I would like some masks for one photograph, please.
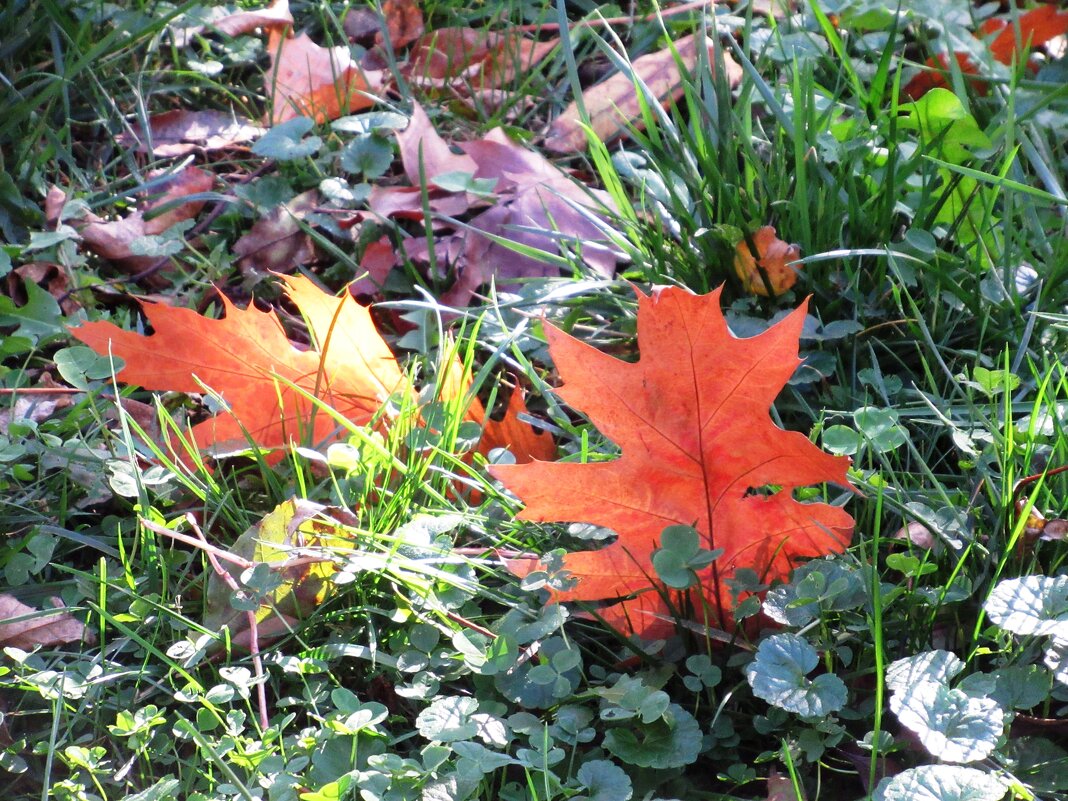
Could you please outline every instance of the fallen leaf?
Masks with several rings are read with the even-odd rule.
[[[424,30],[424,19],[417,0],[385,0],[382,4],[382,13],[386,22],[390,44],[394,50],[400,50],[420,37]],[[376,37],[377,44],[383,44],[384,37],[380,30]]]
[[[1008,65],[1020,57],[1020,45],[1024,47],[1026,53],[1068,33],[1068,11],[1059,11],[1054,4],[1043,4],[1018,16],[1019,36],[1012,17],[996,17],[985,20],[980,27],[980,33],[988,36],[997,33],[989,44],[991,54],[996,61]],[[926,60],[926,68],[910,80],[903,90],[905,95],[915,100],[935,88],[945,88],[949,86],[948,76],[943,73],[949,66],[949,54],[943,53]],[[981,67],[965,52],[953,52],[961,73],[967,76],[979,76]],[[988,83],[980,78],[976,77],[970,82],[979,94],[985,94],[989,91]]]
[[[305,33],[293,38],[284,38],[281,32],[271,29],[268,40],[271,68],[266,76],[271,112],[269,118],[274,125],[301,116],[311,117],[319,124],[371,106],[376,102],[370,95],[381,88],[383,78],[379,71],[363,71],[355,62],[347,46],[327,48],[316,45]]]
[[[415,101],[408,126],[396,134],[404,172],[414,187],[421,187],[425,182],[434,187],[434,179],[440,175],[457,172],[475,174],[479,167],[470,156],[453,152],[448,144],[436,131],[420,104]]]
[[[281,277],[288,295],[306,317],[316,345],[303,351],[289,341],[277,315],[250,307],[241,311],[222,295],[225,317],[209,319],[187,309],[145,303],[144,313],[155,333],[146,336],[123,330],[109,322],[90,322],[71,329],[74,336],[101,354],[113,353],[126,363],[117,379],[153,390],[200,393],[206,385],[221,395],[230,408],[192,427],[195,447],[226,452],[247,448],[249,439],[269,452],[267,461],[276,462],[284,455],[279,450],[294,442],[310,441],[317,444],[332,439],[338,426],[329,415],[291,387],[290,383],[325,403],[358,426],[368,423],[394,391],[406,389],[405,379],[390,350],[376,330],[369,311],[347,294],[342,299],[323,292],[305,277]]]
[[[801,503],[793,498],[793,489],[829,481],[851,489],[846,472],[850,459],[825,454],[800,433],[784,431],[773,424],[767,410],[800,363],[796,353],[808,302],[760,335],[740,340],[729,331],[720,308],[721,289],[699,297],[677,287],[639,296],[637,327],[640,361],[631,364],[609,356],[546,324],[550,353],[562,379],[561,399],[582,412],[622,449],[618,459],[593,464],[535,462],[524,465],[490,467],[490,472],[526,504],[518,519],[545,522],[585,522],[615,530],[619,539],[599,550],[565,554],[562,567],[578,581],[572,589],[552,591],[552,601],[623,601],[598,610],[613,627],[650,638],[671,633],[668,589],[657,580],[651,557],[667,525],[694,526],[707,550],[723,549],[722,556],[698,573],[699,585],[686,594],[696,619],[727,629],[733,628],[731,594],[727,582],[740,568],[752,568],[764,583],[786,577],[799,559],[843,551],[851,538],[853,522],[846,510],[823,503]],[[537,559],[514,559],[508,565],[520,576],[540,568]]]
[[[158,157],[177,157],[200,151],[210,151],[223,149],[254,140],[264,133],[265,129],[255,125],[249,119],[218,111],[202,111],[175,110],[151,116],[148,120],[147,132],[139,123],[118,137],[118,142],[126,148],[135,147],[139,152],[148,153],[150,145],[152,154]]]
[[[215,179],[213,174],[190,165],[165,180],[162,194],[139,209],[119,220],[109,221],[91,213],[80,219],[69,221],[78,231],[84,244],[100,257],[111,261],[125,272],[135,274],[160,261],[156,256],[134,255],[130,244],[143,237],[159,235],[179,222],[194,218],[204,206],[202,198],[171,206],[184,197],[209,191],[214,184]],[[168,210],[150,217],[152,211],[163,208]],[[158,178],[162,173],[149,173],[149,179]]]
[[[234,37],[242,34],[254,32],[258,28],[262,28],[272,30],[292,25],[294,21],[289,9],[288,0],[276,0],[270,6],[260,9],[240,12],[226,16],[212,22],[211,26],[216,30],[228,36]]]
[[[800,258],[800,249],[797,245],[789,244],[777,238],[774,226],[763,226],[751,237],[760,257],[756,258],[744,237],[737,245],[734,260],[735,271],[741,281],[745,292],[762,296],[779,295],[793,287],[797,280],[797,269],[789,264]]]
[[[260,217],[248,232],[234,243],[233,252],[238,258],[238,266],[244,274],[255,270],[261,273],[274,272],[291,272],[315,259],[316,249],[311,237],[299,223],[319,203],[319,191],[310,189]]]
[[[465,27],[454,27],[435,30],[422,36],[413,46],[405,71],[405,78],[422,87],[449,88],[462,97],[473,91],[497,89],[508,84],[518,76],[526,74],[552,52],[559,44],[559,38],[543,41],[531,39],[518,30],[508,30],[501,32]]]
[[[589,120],[589,125],[600,140],[606,142],[624,134],[633,126],[642,127],[641,104],[635,82],[630,74],[617,72],[604,81],[585,90],[582,97]],[[690,72],[698,63],[697,35],[689,35],[675,42],[673,46],[635,59],[631,65],[632,73],[646,84],[654,97],[665,105],[677,99],[683,92],[682,78],[679,69],[679,62]],[[572,102],[552,124],[544,144],[545,149],[557,153],[576,153],[586,150],[587,136],[577,102]],[[742,69],[727,53],[721,52],[727,72],[726,81],[733,89],[742,79]],[[702,36],[710,64],[715,68],[714,41]]]
[[[273,588],[258,595],[255,587],[242,589],[235,608],[234,593],[227,581],[214,570],[209,574],[205,596],[204,626],[210,631],[219,632],[225,627],[229,629],[232,643],[247,650],[251,642],[250,620],[246,609],[253,612],[257,625],[257,646],[285,634],[320,605],[334,586],[331,579],[338,569],[331,555],[353,551],[354,541],[346,526],[353,527],[359,523],[349,510],[325,506],[302,498],[292,498],[279,505],[241,535],[230,549],[229,553],[253,563],[253,578],[258,565],[266,567],[265,584]],[[222,566],[236,582],[243,572],[230,563],[222,562]]]
[[[482,435],[478,444],[478,451],[485,455],[495,448],[506,448],[511,452],[517,463],[526,463],[535,460],[548,460],[556,457],[556,446],[550,434],[538,431],[529,423],[519,419],[519,415],[529,414],[521,389],[518,385],[512,390],[504,413],[500,420],[490,418],[479,398],[471,393],[472,377],[469,371],[465,370],[459,359],[454,359],[439,380],[440,396],[445,401],[469,395],[470,399],[465,418],[482,426]]]
[[[56,409],[70,404],[70,399],[59,393],[52,397],[44,396],[34,393],[15,398],[14,403],[6,401],[0,409],[0,435],[8,436],[11,423],[19,424],[24,422],[38,423],[48,419],[55,413]]]
[[[360,270],[365,274],[356,279],[351,286],[351,291],[355,294],[373,294],[379,291],[383,285],[389,273],[396,264],[396,257],[391,243],[388,237],[384,236],[366,246],[360,261]]]
[[[56,611],[42,614],[37,610],[18,601],[13,595],[0,593],[0,647],[10,647],[30,650],[38,646],[50,646],[76,642],[93,643],[95,639],[82,623],[63,610],[65,606],[59,598],[50,598],[50,603]],[[31,615],[35,617],[20,620],[15,619]]]
[[[455,217],[477,204],[496,203],[470,220],[466,227],[450,235],[438,235],[432,243],[421,237],[405,241],[405,250],[411,259],[427,265],[432,246],[437,264],[451,267],[454,283],[440,298],[445,304],[466,306],[479,287],[494,279],[501,288],[514,287],[518,279],[559,276],[559,266],[519,253],[491,238],[497,237],[554,254],[564,246],[577,251],[594,274],[612,277],[620,255],[608,245],[597,207],[612,208],[608,193],[582,187],[543,156],[510,140],[499,128],[480,139],[458,143],[461,153],[455,153],[433,128],[421,107],[416,103],[408,129],[397,134],[405,173],[415,186],[372,195],[368,206],[376,213],[423,219],[423,199],[417,185],[429,182],[435,194],[429,200],[432,212]],[[445,177],[467,176],[484,184],[486,194],[444,190]],[[449,212],[450,197],[456,202]]]
[[[767,783],[768,791],[766,801],[807,801],[802,787],[800,796],[795,790],[794,784],[790,777],[781,773],[774,766],[769,772]]]
[[[6,294],[22,306],[29,300],[24,289],[26,282],[34,282],[48,292],[58,303],[63,314],[70,316],[77,312],[81,307],[76,295],[70,293],[70,281],[67,273],[59,264],[48,261],[35,261],[25,263],[13,269],[4,279],[7,285]]]

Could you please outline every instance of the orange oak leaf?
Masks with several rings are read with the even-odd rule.
[[[276,124],[301,116],[310,117],[322,123],[373,105],[372,94],[382,87],[381,72],[360,69],[346,46],[327,48],[317,45],[305,33],[293,38],[285,38],[282,31],[271,28],[268,39],[268,49],[273,64],[265,77],[271,101],[270,124]]]
[[[789,244],[777,238],[774,226],[763,226],[751,237],[760,257],[755,257],[745,238],[737,244],[734,261],[735,271],[741,281],[746,292],[767,297],[771,293],[778,295],[793,287],[797,280],[797,269],[789,264],[800,257],[800,249],[797,245]]]
[[[277,315],[250,307],[241,311],[223,296],[225,316],[217,320],[204,317],[191,310],[158,304],[144,304],[144,312],[155,333],[145,336],[121,329],[109,322],[89,322],[72,329],[74,336],[101,354],[113,354],[126,362],[118,380],[148,389],[197,393],[207,386],[223,397],[230,408],[192,427],[193,440],[199,449],[213,448],[223,452],[247,447],[248,438],[271,453],[265,458],[274,463],[283,457],[279,450],[294,442],[320,443],[333,437],[337,422],[292,386],[318,398],[356,425],[367,424],[391,394],[406,387],[405,378],[389,348],[377,332],[368,310],[348,295],[341,298],[322,292],[307,278],[281,276],[289,296],[306,317],[315,345],[303,351],[289,341]]]
[[[571,590],[553,590],[553,601],[623,601],[598,610],[618,630],[655,638],[671,632],[669,597],[678,610],[690,605],[697,619],[730,629],[732,600],[728,581],[740,568],[751,568],[765,581],[785,577],[800,559],[842,551],[850,540],[854,521],[844,509],[823,503],[803,503],[794,499],[793,489],[830,481],[852,489],[847,477],[848,458],[823,453],[802,434],[778,429],[767,414],[772,402],[799,365],[797,349],[808,302],[760,335],[739,340],[730,332],[720,308],[721,289],[700,297],[674,287],[639,296],[637,326],[640,361],[622,362],[546,324],[551,355],[564,383],[558,392],[565,402],[586,414],[623,451],[618,459],[594,464],[540,462],[491,468],[491,473],[525,503],[520,520],[587,522],[614,530],[619,538],[601,550],[566,553],[562,565],[577,581]],[[672,596],[656,577],[651,558],[665,528],[673,525],[694,526],[707,550],[723,549],[722,556],[698,573],[699,583],[686,597]],[[539,568],[537,559],[512,559],[508,566],[521,576]]]
[[[472,396],[464,418],[482,426],[482,434],[478,444],[478,451],[484,455],[496,448],[507,448],[515,458],[516,463],[526,463],[535,460],[547,460],[556,457],[556,447],[551,435],[545,432],[538,432],[528,423],[520,419],[519,415],[528,413],[522,389],[517,385],[511,393],[502,418],[496,421],[487,414],[485,408],[477,396]],[[440,396],[444,401],[470,394],[473,380],[470,370],[466,369],[459,358],[454,358],[439,378]]]
[[[980,32],[986,36],[996,35],[989,43],[991,54],[996,61],[1008,65],[1019,56],[1021,45],[1026,50],[1039,47],[1060,36],[1068,35],[1068,11],[1061,11],[1053,4],[1044,4],[1020,15],[1018,19],[1019,33],[1011,18],[996,17],[985,20],[980,27]],[[949,83],[945,72],[949,66],[949,56],[943,53],[927,60],[926,65],[929,69],[918,74],[902,89],[905,95],[917,100],[932,89],[948,87]],[[957,52],[953,53],[962,74],[968,76],[979,76],[980,68],[966,53]],[[970,80],[977,93],[985,95],[989,90],[988,82],[978,77]]]

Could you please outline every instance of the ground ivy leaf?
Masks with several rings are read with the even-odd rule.
[[[441,742],[450,742],[456,740],[467,740],[479,733],[479,724],[472,719],[477,710],[478,702],[473,697],[445,696],[436,699],[425,709],[420,712],[416,720],[416,726],[421,735],[430,740]]]
[[[651,723],[632,728],[621,727],[609,730],[604,737],[604,747],[611,753],[628,764],[661,769],[686,766],[696,760],[702,745],[702,733],[699,725],[692,715],[676,704],[670,704],[664,717]]]
[[[1031,575],[1000,582],[984,604],[984,609],[992,621],[1004,629],[1020,636],[1030,635],[1039,636],[1054,635],[1063,640],[1068,640],[1068,575],[1054,577]]]
[[[807,717],[825,715],[843,708],[846,698],[846,688],[840,679],[832,674],[823,674],[810,681],[806,676],[820,662],[816,650],[802,637],[791,634],[779,634],[767,638],[760,645],[755,659],[747,669],[747,678],[756,696],[779,708]]]
[[[588,801],[627,801],[634,795],[631,781],[623,769],[611,761],[605,760],[593,760],[582,765],[576,775],[579,782],[589,791],[587,795],[579,798],[584,798]]]
[[[275,125],[252,146],[252,152],[257,155],[279,161],[289,161],[307,157],[317,152],[322,147],[322,140],[318,136],[304,137],[314,126],[314,121],[307,117],[298,117]]]
[[[881,782],[874,795],[875,801],[999,801],[1005,796],[1006,786],[997,775],[972,768],[948,765],[928,765],[910,769]]]
[[[987,698],[972,698],[964,692],[933,681],[923,681],[903,688],[891,696],[890,707],[903,726],[914,732],[928,751],[934,756],[950,762],[971,762],[986,758],[996,747],[1003,730],[1004,713],[994,700]]]
[[[963,662],[953,653],[943,650],[933,650],[896,660],[886,670],[886,686],[892,692],[898,692],[923,682],[930,682],[946,684],[964,668]]]

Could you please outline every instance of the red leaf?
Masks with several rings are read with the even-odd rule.
[[[300,350],[289,341],[275,312],[236,308],[223,295],[224,318],[208,319],[188,309],[146,303],[143,310],[155,333],[147,336],[125,331],[108,322],[89,322],[71,330],[74,336],[101,354],[113,353],[127,364],[117,378],[148,389],[200,393],[205,385],[222,395],[231,409],[192,427],[197,448],[246,448],[245,429],[253,441],[266,449],[278,449],[308,439],[316,443],[331,438],[338,424],[288,384],[292,384],[322,400],[357,425],[367,424],[391,393],[405,386],[404,376],[385,342],[379,336],[368,311],[349,296],[338,298],[320,291],[305,277],[283,277],[289,296],[305,315],[319,349]],[[282,455],[277,453],[268,458],[276,462]]]
[[[800,559],[843,551],[851,536],[853,520],[844,509],[821,503],[799,503],[792,490],[827,481],[851,488],[846,474],[849,458],[826,455],[800,433],[783,431],[772,423],[767,410],[798,366],[797,347],[807,303],[759,336],[738,340],[729,331],[719,306],[720,290],[698,297],[673,287],[639,298],[638,323],[639,362],[627,364],[546,325],[549,348],[564,383],[558,393],[622,448],[619,459],[595,464],[541,462],[491,468],[491,472],[525,503],[520,520],[589,522],[618,532],[618,540],[599,550],[566,554],[563,567],[579,580],[572,590],[553,592],[555,601],[633,599],[600,610],[613,626],[649,637],[670,631],[660,617],[670,614],[650,559],[665,526],[694,525],[708,550],[724,548],[723,556],[699,574],[700,586],[688,594],[699,619],[703,619],[703,599],[715,624],[731,629],[729,578],[742,568],[752,568],[765,581],[785,577]],[[538,567],[535,560],[513,560],[511,568],[522,575]],[[774,493],[753,492],[771,485],[782,488]]]

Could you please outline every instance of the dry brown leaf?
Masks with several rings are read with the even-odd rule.
[[[272,29],[269,34],[268,45],[272,66],[266,77],[271,109],[270,122],[274,125],[303,115],[322,123],[373,105],[374,101],[368,94],[380,90],[383,78],[381,71],[363,71],[354,61],[348,48],[344,46],[325,48],[315,44],[305,33],[293,38],[284,38],[280,32]]]
[[[180,221],[194,218],[204,206],[205,200],[196,200],[170,206],[176,201],[184,197],[209,191],[213,186],[215,178],[213,174],[193,166],[189,166],[167,179],[163,194],[123,219],[108,221],[91,213],[79,221],[71,220],[87,247],[102,258],[109,260],[126,272],[136,274],[159,261],[157,257],[135,255],[131,250],[131,242],[146,235],[159,235]],[[153,210],[172,206],[156,216],[145,219]],[[159,174],[150,173],[150,178]]]
[[[202,111],[174,110],[149,117],[147,133],[138,123],[118,138],[119,143],[126,147],[135,147],[140,152],[148,152],[150,141],[153,155],[160,157],[176,157],[199,151],[209,151],[223,149],[258,138],[265,130],[245,118],[218,111]]]
[[[299,223],[319,203],[319,191],[314,189],[303,193],[260,217],[248,232],[234,243],[233,250],[238,259],[238,266],[244,274],[251,271],[288,273],[314,260],[317,254],[315,246],[311,238]]]
[[[373,294],[379,291],[396,262],[396,256],[392,245],[388,237],[384,236],[366,246],[360,261],[360,271],[367,274],[361,276],[350,285],[350,290],[355,294]]]
[[[461,27],[438,29],[421,37],[413,48],[405,73],[408,80],[425,87],[449,87],[463,97],[471,90],[480,91],[497,89],[511,82],[517,76],[530,70],[544,59],[560,43],[558,38],[546,41],[533,40],[515,29],[499,32]]]
[[[511,141],[499,128],[480,139],[457,144],[462,154],[455,153],[433,128],[421,107],[416,103],[409,128],[397,134],[405,172],[415,187],[373,191],[368,205],[374,213],[423,219],[422,197],[418,184],[427,183],[434,186],[435,178],[447,173],[467,173],[493,187],[495,205],[474,217],[462,231],[437,237],[431,244],[424,237],[405,240],[403,247],[411,260],[429,265],[431,246],[438,269],[450,268],[456,281],[440,300],[449,305],[466,306],[478,287],[495,279],[498,286],[514,286],[516,279],[558,276],[560,267],[517,252],[491,238],[498,237],[555,254],[563,242],[572,249],[581,248],[582,258],[596,275],[612,277],[619,255],[605,244],[605,236],[597,221],[597,205],[612,206],[606,192],[583,188],[539,153]],[[492,199],[466,192],[445,193],[435,186],[429,198],[432,211],[453,216]],[[453,201],[457,205],[451,214],[443,209]]]
[[[454,153],[448,144],[437,132],[420,104],[415,102],[408,126],[396,134],[403,166],[406,175],[415,188],[426,183],[434,187],[434,179],[438,176],[447,173],[459,172],[474,174],[477,170],[477,164],[469,155]]]
[[[403,48],[420,37],[424,31],[424,19],[417,0],[385,0],[382,5],[382,12],[385,19],[389,35],[390,44],[395,51]],[[380,30],[376,38],[377,44],[384,44],[384,37]]]
[[[752,236],[753,241],[760,258],[755,258],[745,238],[736,247],[734,263],[735,271],[741,281],[746,292],[766,297],[770,294],[779,295],[793,287],[797,280],[797,269],[788,263],[800,258],[800,246],[786,243],[777,238],[774,226],[763,226]]]
[[[232,37],[253,32],[258,28],[271,29],[283,28],[292,25],[294,21],[289,9],[288,0],[276,0],[271,5],[265,8],[251,11],[245,11],[226,16],[211,23],[211,27],[224,34]]]
[[[641,109],[635,85],[630,75],[618,71],[603,82],[584,90],[582,97],[591,127],[600,140],[609,141],[624,134],[631,126],[642,126]],[[672,102],[682,94],[683,88],[677,60],[688,70],[692,71],[697,63],[697,35],[690,35],[674,43],[672,47],[635,59],[631,65],[634,75],[639,76],[663,105]],[[554,153],[574,153],[584,151],[587,144],[587,135],[576,103],[572,102],[551,125],[544,147]],[[741,68],[725,51],[722,56],[727,72],[726,80],[731,87],[737,86],[742,76]],[[715,67],[714,41],[704,38],[709,61]]]
[[[41,614],[37,610],[18,601],[13,595],[0,593],[0,646],[30,650],[37,646],[50,646],[76,642],[93,643],[95,639],[82,623],[63,610],[65,606],[59,598],[51,598],[50,603],[57,611]]]

